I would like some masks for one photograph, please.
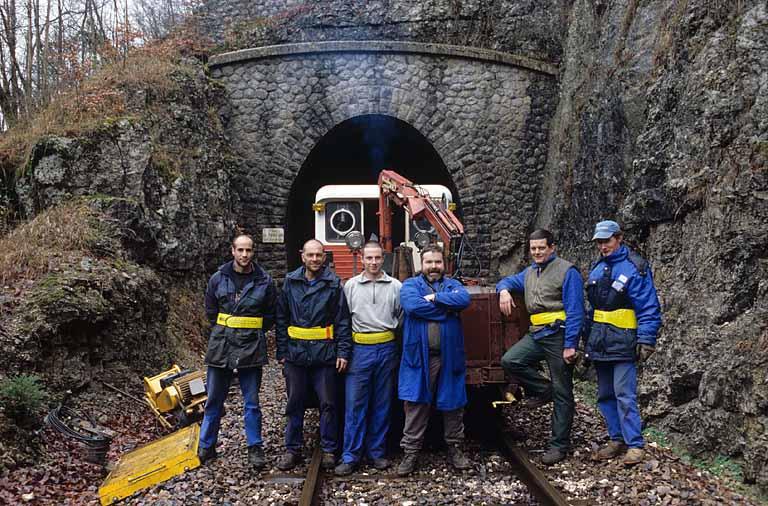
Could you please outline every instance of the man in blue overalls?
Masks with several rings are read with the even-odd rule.
[[[342,476],[351,474],[359,464],[364,452],[374,468],[381,470],[389,467],[385,447],[390,418],[390,411],[394,389],[394,372],[397,365],[397,348],[395,333],[401,315],[400,300],[401,283],[383,272],[383,250],[377,242],[367,242],[362,249],[363,272],[347,281],[344,286],[344,291],[352,318],[353,351],[346,378],[344,450],[341,463],[335,468],[335,475]]]
[[[331,270],[324,267],[325,257],[322,243],[312,238],[304,244],[301,255],[303,266],[286,275],[283,290],[278,299],[276,328],[277,360],[283,365],[287,391],[285,442],[287,451],[277,464],[280,470],[287,470],[296,466],[302,459],[304,413],[309,387],[314,389],[320,404],[320,444],[323,452],[322,465],[326,470],[335,466],[335,455],[338,445],[338,430],[336,410],[336,390],[337,374],[345,371],[352,349],[352,341],[349,312],[340,280]]]
[[[262,416],[259,399],[263,365],[267,362],[267,350],[265,333],[274,324],[276,289],[271,278],[254,260],[254,242],[249,235],[239,235],[232,241],[232,252],[233,260],[226,263],[210,278],[205,295],[205,312],[213,326],[210,336],[205,361],[207,367],[207,398],[203,421],[201,426],[198,453],[201,464],[216,457],[216,444],[224,403],[236,368],[244,401],[244,421],[250,463],[257,469],[264,467],[265,459],[262,443]]]
[[[658,331],[661,325],[660,307],[650,267],[647,261],[622,243],[623,234],[617,222],[608,220],[597,223],[593,237],[601,256],[591,270],[587,283],[587,294],[591,308],[588,314],[586,355],[594,362],[598,377],[598,406],[606,422],[610,442],[596,454],[599,460],[608,460],[624,454],[623,463],[629,465],[640,463],[644,457],[644,443],[636,394],[637,380],[636,363],[647,360],[654,351]]]

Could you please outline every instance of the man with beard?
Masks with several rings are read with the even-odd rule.
[[[244,420],[249,462],[258,470],[265,466],[262,437],[262,416],[259,399],[263,365],[267,362],[267,350],[265,333],[274,324],[276,289],[271,278],[254,260],[254,241],[250,236],[242,234],[233,239],[231,249],[233,260],[226,263],[210,278],[205,295],[205,312],[213,326],[210,336],[205,361],[207,368],[207,396],[198,449],[198,456],[202,464],[216,457],[216,445],[224,404],[236,368],[240,387],[244,400]]]
[[[607,425],[610,442],[596,454],[598,460],[608,460],[624,454],[623,463],[628,466],[640,463],[644,457],[644,441],[641,430],[641,421],[637,403],[637,363],[647,360],[654,351],[658,331],[661,325],[660,307],[650,267],[646,260],[623,244],[623,234],[617,222],[608,220],[597,223],[593,237],[601,256],[592,268],[587,283],[587,293],[591,308],[588,314],[586,353],[595,365],[598,378],[598,405]]]
[[[394,387],[394,373],[397,363],[397,346],[395,335],[401,313],[400,302],[401,283],[383,272],[383,251],[379,243],[370,241],[362,247],[363,272],[347,281],[344,286],[344,292],[348,302],[352,320],[353,352],[346,377],[344,450],[341,463],[334,469],[337,476],[350,475],[359,464],[364,452],[375,469],[384,470],[390,465],[386,457],[385,443],[389,429],[390,413]]]
[[[322,243],[312,238],[304,244],[301,255],[303,266],[286,275],[283,290],[278,300],[276,329],[277,359],[283,366],[287,390],[285,442],[287,451],[277,464],[278,468],[284,470],[293,469],[302,459],[304,413],[309,387],[316,393],[320,404],[320,444],[323,452],[322,465],[327,470],[335,465],[335,453],[338,447],[338,431],[336,411],[336,388],[337,374],[345,371],[352,349],[349,311],[339,278],[331,270],[324,267],[325,257]]]
[[[524,293],[525,305],[530,317],[531,325],[527,334],[503,355],[501,362],[506,372],[521,384],[525,392],[532,399],[526,404],[535,408],[554,400],[550,446],[541,459],[542,463],[550,465],[565,459],[570,446],[570,436],[575,407],[572,380],[572,369],[584,317],[584,304],[582,278],[574,265],[558,257],[555,253],[554,236],[548,230],[538,229],[529,236],[529,248],[533,263],[518,274],[504,278],[496,286],[500,296],[500,311],[509,317],[515,305],[510,292]],[[538,372],[537,364],[546,359],[550,376],[549,381]]]
[[[460,448],[464,438],[463,409],[467,402],[465,383],[466,365],[464,350],[464,340],[459,312],[470,305],[470,295],[460,282],[444,276],[444,260],[442,247],[433,244],[425,247],[421,252],[421,274],[406,280],[401,288],[401,303],[405,316],[403,330],[403,350],[399,375],[398,396],[404,401],[405,421],[401,443],[405,455],[397,470],[398,475],[405,476],[414,473],[428,423],[433,398],[437,409],[443,412],[444,437],[449,449],[452,464],[458,471],[472,467]]]

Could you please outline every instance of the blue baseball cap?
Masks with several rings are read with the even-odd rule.
[[[607,221],[602,221],[596,224],[594,234],[592,238],[592,241],[599,239],[607,239],[611,238],[614,234],[622,232],[617,222],[609,220],[605,220]]]

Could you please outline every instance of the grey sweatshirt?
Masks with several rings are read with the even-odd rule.
[[[346,281],[344,285],[344,291],[352,318],[352,332],[370,333],[396,329],[402,319],[402,310],[400,304],[400,296],[401,282],[385,274],[374,282],[367,278],[362,273]]]

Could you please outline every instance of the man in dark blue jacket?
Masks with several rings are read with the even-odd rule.
[[[259,400],[259,393],[262,377],[262,367],[267,361],[265,332],[273,326],[275,315],[276,289],[271,278],[254,260],[254,242],[249,235],[238,235],[232,242],[233,260],[226,263],[210,278],[205,295],[205,308],[207,317],[213,326],[209,339],[205,362],[207,366],[207,399],[199,440],[198,455],[202,463],[216,457],[215,447],[224,405],[235,368],[237,370],[240,387],[244,400],[244,418],[249,460],[252,465],[260,470],[265,464],[262,437],[262,416]]]
[[[587,283],[587,292],[590,305],[587,322],[586,356],[594,362],[598,377],[598,405],[605,419],[610,439],[608,445],[598,451],[597,459],[608,460],[624,454],[623,463],[629,465],[640,463],[644,457],[644,441],[641,431],[641,422],[636,395],[637,377],[636,362],[647,360],[654,351],[658,331],[661,325],[660,307],[650,267],[645,259],[622,244],[623,234],[617,222],[608,220],[597,223],[593,237],[601,256],[591,270]]]
[[[286,453],[278,463],[278,469],[285,470],[293,468],[300,462],[303,443],[303,422],[308,389],[313,387],[320,404],[320,442],[323,453],[322,464],[327,470],[335,465],[335,453],[338,447],[338,431],[336,405],[336,390],[337,374],[345,370],[352,351],[352,341],[350,315],[340,280],[331,270],[324,268],[325,256],[322,243],[312,238],[304,244],[301,255],[303,266],[287,274],[281,295],[278,299],[276,331],[277,345],[277,358],[284,367],[288,398],[286,409],[287,422],[285,431]]]
[[[527,334],[503,355],[501,363],[506,372],[520,382],[528,396],[533,398],[529,403],[533,408],[554,400],[551,446],[541,459],[544,464],[550,465],[565,459],[570,446],[570,435],[575,407],[572,384],[572,363],[574,359],[584,317],[584,303],[582,278],[575,266],[556,255],[553,234],[547,230],[538,229],[529,236],[529,248],[533,263],[520,273],[501,279],[496,288],[500,295],[500,310],[509,317],[515,304],[510,292],[524,293],[525,305],[530,317],[531,325]],[[547,360],[550,376],[550,381],[539,374],[535,366],[542,360]]]
[[[449,449],[452,465],[459,470],[471,468],[470,463],[461,450],[460,446],[464,438],[463,409],[467,402],[465,382],[466,372],[466,363],[463,332],[459,313],[470,305],[470,295],[460,282],[444,276],[443,249],[436,245],[428,245],[421,252],[421,274],[405,280],[400,292],[401,304],[405,316],[403,330],[403,350],[399,374],[398,387],[399,398],[404,400],[405,422],[401,444],[405,454],[397,470],[400,476],[411,474],[415,469],[428,422],[432,403],[443,413],[444,437]]]

